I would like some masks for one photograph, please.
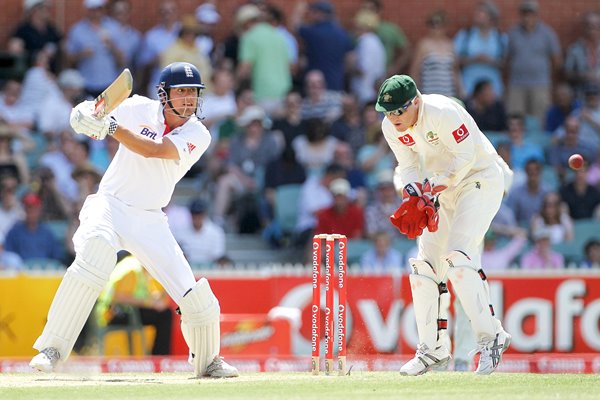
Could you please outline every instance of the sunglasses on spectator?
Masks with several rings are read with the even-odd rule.
[[[395,110],[383,112],[386,117],[393,116],[401,116],[413,103],[416,97],[415,97],[399,108]]]

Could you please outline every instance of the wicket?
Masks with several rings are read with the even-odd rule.
[[[321,252],[323,239],[325,242],[325,294],[326,298],[325,315],[325,371],[328,376],[334,372],[333,350],[335,341],[334,334],[334,289],[335,283],[333,277],[335,270],[335,241],[338,240],[338,277],[337,281],[338,301],[337,326],[338,348],[338,367],[339,375],[344,375],[346,371],[346,304],[347,284],[346,280],[347,270],[347,236],[336,234],[321,234],[313,236],[312,255],[312,282],[313,296],[311,312],[312,375],[319,375],[320,363],[320,331],[321,277]]]

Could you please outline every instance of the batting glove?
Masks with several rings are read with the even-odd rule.
[[[70,117],[70,126],[78,133],[83,134],[95,140],[103,140],[108,135],[113,135],[117,129],[118,125],[115,119],[111,117],[106,117],[99,119],[94,117],[94,101],[84,101],[73,108]]]

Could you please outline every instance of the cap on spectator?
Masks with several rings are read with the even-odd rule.
[[[417,95],[417,88],[413,79],[407,75],[394,75],[386,80],[380,87],[375,108],[378,112],[392,111],[400,108]]]
[[[93,165],[89,163],[77,167],[72,171],[71,176],[75,180],[86,175],[92,176],[97,183],[101,181],[101,175]]]
[[[106,2],[106,0],[84,0],[84,4],[85,8],[89,9],[93,9],[98,8],[105,6]]]
[[[206,213],[207,209],[207,205],[206,202],[201,199],[194,199],[190,204],[189,209],[191,214],[202,214]]]
[[[37,6],[45,3],[46,0],[24,0],[23,3],[23,7],[25,11],[28,11]]]
[[[210,3],[204,3],[197,7],[195,13],[196,18],[200,23],[209,24],[214,24],[219,22],[221,18],[214,5]]]
[[[60,73],[58,79],[58,83],[61,88],[68,88],[79,89],[84,88],[85,84],[85,80],[79,71],[75,69],[66,69]]]
[[[328,1],[319,1],[315,2],[310,5],[310,9],[317,11],[319,11],[326,14],[331,14],[334,12],[334,8],[332,4]]]
[[[538,241],[544,239],[550,239],[551,237],[551,231],[549,228],[543,227],[541,228],[536,229],[532,232],[532,236],[534,241]]]
[[[22,197],[22,202],[24,206],[36,207],[40,207],[42,205],[42,201],[40,197],[36,194],[31,192],[26,194]]]
[[[538,2],[535,0],[525,0],[521,2],[519,9],[522,12],[537,12],[539,7]]]
[[[354,16],[354,22],[357,27],[365,29],[374,29],[378,26],[380,21],[379,17],[375,12],[368,10],[361,10]]]
[[[255,5],[251,4],[246,4],[239,8],[236,14],[236,22],[239,26],[243,25],[247,22],[260,17],[261,13],[260,9]]]
[[[348,195],[350,192],[351,188],[350,184],[347,179],[342,178],[333,179],[329,186],[330,191],[334,195]]]
[[[251,122],[256,121],[264,122],[266,115],[263,109],[259,106],[255,105],[252,105],[245,108],[241,115],[238,119],[238,126],[245,127],[251,123]]]
[[[189,32],[200,32],[201,28],[201,27],[198,21],[195,16],[190,14],[187,14],[182,16],[181,21],[181,30],[185,30]]]
[[[376,183],[378,187],[381,187],[390,186],[394,187],[394,183],[393,180],[394,172],[391,170],[387,170],[387,169],[379,172],[376,177]]]

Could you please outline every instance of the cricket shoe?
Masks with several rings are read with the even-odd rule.
[[[52,347],[48,347],[40,351],[37,355],[33,357],[29,364],[31,367],[43,372],[49,373],[53,371],[56,365],[60,359],[60,354],[56,348]]]
[[[479,363],[475,373],[481,375],[487,375],[493,373],[501,361],[502,355],[507,349],[509,347],[511,340],[511,335],[503,330],[501,330],[493,339],[485,341],[479,343],[478,348],[471,353],[473,354],[480,353]]]
[[[205,374],[203,376],[207,377],[216,378],[231,378],[240,376],[238,370],[234,367],[225,362],[222,357],[217,356],[207,367]]]
[[[439,368],[445,367],[451,358],[450,352],[448,350],[445,346],[439,346],[434,350],[430,350],[427,345],[422,343],[417,346],[415,357],[402,366],[399,373],[402,375],[414,376],[423,374],[434,367]]]

